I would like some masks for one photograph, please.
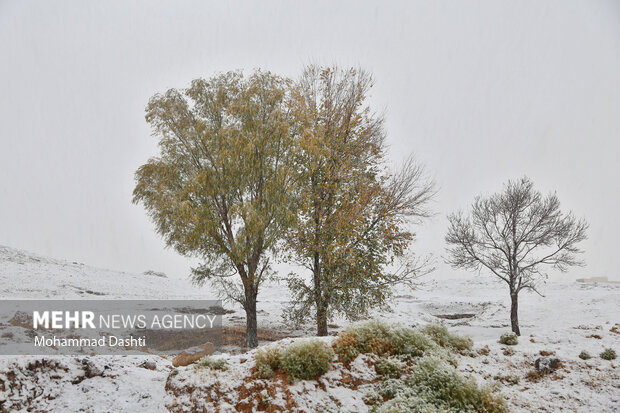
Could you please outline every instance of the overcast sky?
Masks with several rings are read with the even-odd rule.
[[[435,178],[441,190],[433,206],[438,215],[418,230],[417,249],[422,253],[434,253],[439,260],[437,275],[457,275],[441,261],[447,213],[470,204],[475,195],[498,191],[507,179],[528,175],[542,192],[556,190],[563,206],[590,221],[589,240],[583,244],[588,267],[571,270],[568,277],[603,275],[618,279],[620,266],[618,213],[620,209],[620,1],[496,1],[351,2],[123,1],[0,1],[0,244],[104,267],[129,271],[160,270],[177,277],[186,277],[190,262],[164,246],[141,206],[131,204],[134,170],[158,151],[144,118],[144,106],[153,93],[187,86],[191,79],[233,69],[262,68],[295,77],[306,62],[360,66],[374,73],[373,105],[386,113],[391,156],[395,163],[413,151]]]

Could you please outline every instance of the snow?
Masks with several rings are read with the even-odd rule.
[[[521,379],[517,385],[503,385],[502,391],[514,411],[586,411],[607,412],[620,411],[620,360],[604,361],[597,355],[606,348],[620,349],[620,284],[607,283],[548,282],[541,291],[546,297],[523,293],[520,302],[521,337],[513,355],[504,355],[497,340],[502,333],[509,331],[509,297],[505,286],[490,277],[464,275],[460,279],[440,280],[428,275],[415,290],[398,292],[391,312],[376,312],[374,317],[411,326],[442,322],[453,331],[473,337],[476,349],[489,346],[489,356],[460,357],[458,368],[482,381],[501,375],[516,375]],[[29,365],[43,357],[0,357],[0,380],[7,382],[8,374],[15,374],[23,385],[20,390],[0,389],[0,411],[4,409],[3,402],[16,411],[29,407],[41,411],[167,411],[166,407],[190,405],[198,400],[207,408],[209,402],[204,393],[217,388],[219,397],[225,396],[219,406],[221,411],[234,411],[234,404],[244,400],[250,404],[252,395],[238,393],[239,386],[246,380],[253,365],[252,352],[243,354],[220,355],[228,360],[229,368],[225,371],[184,367],[175,375],[171,375],[171,357],[143,356],[44,357],[48,360],[58,361],[63,367],[28,370]],[[210,299],[216,297],[208,287],[197,288],[185,280],[107,270],[72,262],[52,259],[6,247],[0,247],[0,287],[3,299]],[[270,403],[281,404],[291,397],[310,411],[327,403],[340,403],[343,409],[362,412],[367,408],[360,400],[365,391],[363,384],[357,389],[341,385],[344,369],[335,369],[316,382],[300,382],[286,387],[288,393],[273,393]],[[282,309],[289,297],[282,285],[270,285],[259,293],[259,327],[291,331],[282,325]],[[534,383],[524,379],[541,351],[552,353],[565,365],[554,374]],[[370,381],[374,373],[360,356],[345,373]],[[166,392],[165,385],[181,382],[202,390],[191,395]],[[224,316],[224,325],[244,325],[243,311],[233,307],[235,313]],[[0,335],[11,333],[17,339],[25,333],[21,327],[7,325],[5,320],[0,320]],[[85,377],[85,359],[103,370],[102,376]],[[311,335],[315,329],[308,325],[292,333]],[[470,318],[444,319],[436,316],[471,314]],[[348,324],[345,320],[334,320],[339,327],[330,329],[333,334]],[[140,366],[147,359],[157,364],[153,371]],[[586,361],[577,358],[583,349],[594,357]]]

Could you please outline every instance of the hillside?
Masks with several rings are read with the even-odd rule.
[[[620,285],[603,283],[583,284],[573,282],[549,283],[543,289],[544,297],[523,294],[520,317],[523,335],[511,353],[497,342],[500,335],[508,330],[508,297],[504,286],[486,278],[469,276],[458,279],[441,281],[429,278],[413,291],[401,292],[395,299],[394,312],[374,314],[378,319],[413,327],[441,322],[457,333],[473,338],[475,354],[459,355],[459,370],[481,382],[503,381],[501,387],[512,411],[585,411],[609,412],[620,410],[620,373],[618,360],[603,360],[597,356],[607,346],[620,351],[619,317]],[[180,368],[171,379],[172,366],[169,358],[155,356],[133,357],[59,357],[42,359],[35,357],[1,357],[0,363],[0,412],[31,408],[46,411],[165,411],[179,400],[187,400],[182,386],[165,390],[166,384],[181,380],[195,384],[199,395],[208,381],[214,379],[230,385],[228,409],[221,405],[221,411],[235,411],[234,402],[242,399],[238,392],[244,380],[250,380],[253,363],[252,353],[234,355],[217,355],[228,360],[231,368],[225,371],[196,370],[191,366]],[[6,247],[0,247],[0,286],[3,298],[95,299],[128,298],[192,298],[197,299],[212,298],[208,288],[196,288],[186,281],[152,275],[117,272],[44,257]],[[282,326],[280,316],[287,294],[278,286],[269,286],[259,296],[259,326],[285,335],[291,332]],[[334,394],[344,397],[342,401],[363,412],[362,391],[350,388],[328,391],[312,382],[301,382],[298,387],[312,391],[319,404],[328,405]],[[552,353],[564,363],[556,374],[530,382],[527,376],[540,352]],[[18,336],[20,327],[7,325],[7,320],[0,320],[0,337]],[[224,316],[224,325],[241,325],[243,313],[235,308],[235,313]],[[331,388],[337,385],[342,370],[334,364],[334,371],[327,376]],[[336,320],[330,331],[335,333],[348,325],[344,320]],[[595,357],[585,362],[577,356],[585,349]],[[304,392],[300,390],[296,405],[304,406]],[[311,334],[311,325],[294,334]]]

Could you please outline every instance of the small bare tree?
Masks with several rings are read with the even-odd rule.
[[[586,233],[588,226],[584,219],[577,219],[573,214],[560,212],[560,202],[555,194],[550,194],[545,197],[533,188],[533,184],[527,177],[517,181],[510,181],[506,184],[502,193],[497,193],[487,198],[478,196],[472,206],[471,214],[467,215],[460,212],[449,216],[449,228],[445,239],[448,245],[449,257],[447,261],[452,267],[479,270],[487,269],[509,285],[511,299],[511,326],[514,333],[520,335],[518,316],[518,295],[521,290],[528,289],[537,292],[537,283],[547,278],[544,268],[554,268],[564,272],[571,266],[584,265],[576,256],[582,252],[576,245],[587,238]]]

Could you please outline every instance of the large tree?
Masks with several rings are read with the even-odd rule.
[[[306,68],[294,89],[292,107],[298,130],[295,152],[295,170],[296,220],[287,237],[289,250],[296,263],[309,270],[310,278],[302,274],[291,274],[287,282],[294,296],[288,314],[290,319],[298,323],[311,316],[315,319],[318,335],[326,335],[328,319],[337,312],[353,319],[365,315],[369,308],[385,304],[394,284],[411,281],[420,268],[408,255],[408,246],[414,236],[407,225],[412,220],[428,215],[425,205],[434,193],[433,184],[425,178],[422,168],[411,157],[399,172],[391,173],[386,166],[383,119],[372,112],[366,101],[372,82],[371,76],[362,70],[310,67]]]
[[[194,80],[189,88],[182,90],[173,89],[151,98],[146,109],[146,117],[159,141],[160,154],[137,169],[133,201],[143,204],[167,243],[182,254],[200,257],[204,263],[193,270],[193,279],[199,283],[212,279],[226,297],[239,302],[246,312],[246,344],[250,347],[257,346],[257,319],[256,306],[259,287],[270,273],[270,259],[291,215],[289,208],[290,180],[289,150],[292,136],[288,106],[289,82],[268,72],[256,72],[245,79],[240,72],[229,72],[206,80]]]
[[[533,183],[527,177],[517,181],[509,181],[505,186],[503,192],[486,197],[477,196],[468,215],[461,212],[449,215],[449,228],[445,238],[448,245],[449,257],[447,261],[455,268],[462,268],[480,271],[487,270],[508,284],[511,301],[511,310],[510,314],[512,331],[520,336],[518,316],[518,294],[525,289],[537,292],[537,284],[548,276],[544,269],[551,267],[564,272],[571,266],[584,264],[576,257],[581,251],[576,245],[586,239],[587,223],[582,219],[578,219],[571,213],[565,213],[560,210],[560,203],[555,193],[544,196],[533,187]]]

